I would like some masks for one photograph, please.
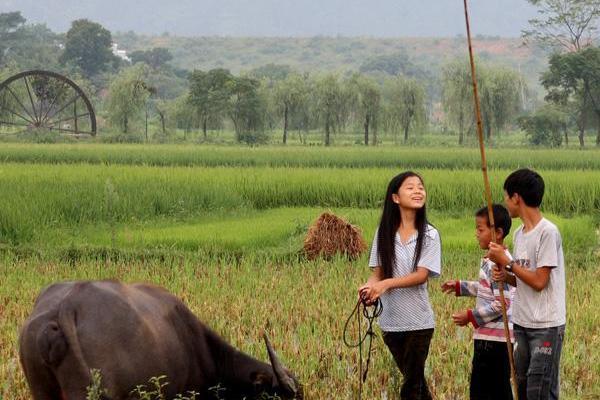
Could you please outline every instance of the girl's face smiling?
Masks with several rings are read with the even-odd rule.
[[[393,201],[401,207],[408,209],[420,209],[425,205],[426,197],[426,193],[425,188],[420,178],[416,176],[412,176],[405,179],[398,190],[398,194],[393,194]]]

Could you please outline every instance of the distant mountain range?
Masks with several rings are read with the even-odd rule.
[[[118,33],[112,35],[119,48],[129,53],[136,50],[146,50],[156,47],[168,48],[174,57],[170,64],[188,70],[196,69],[207,70],[214,68],[226,68],[236,74],[269,64],[288,65],[296,70],[314,73],[329,71],[348,73],[362,70],[375,60],[387,57],[406,59],[412,72],[419,76],[439,77],[443,66],[448,62],[457,59],[468,59],[468,49],[465,37],[443,38],[358,38],[336,37],[288,38],[267,38],[179,37],[168,35],[138,35],[131,33]],[[549,54],[537,47],[523,46],[521,39],[474,37],[474,49],[479,61],[510,67],[522,74],[530,89],[539,91],[539,74],[547,68]],[[430,85],[437,85],[432,79]]]
[[[157,35],[167,32],[173,35],[188,36],[229,36],[306,37],[319,35],[330,36],[409,37],[451,37],[464,33],[463,1],[459,0],[281,0],[173,0],[0,0],[0,12],[21,11],[30,22],[45,23],[51,29],[61,32],[68,30],[72,19],[87,18],[100,23],[112,31],[133,31],[137,33]],[[508,37],[518,37],[522,29],[527,28],[527,21],[536,15],[536,10],[525,0],[471,0],[472,27],[474,34]]]

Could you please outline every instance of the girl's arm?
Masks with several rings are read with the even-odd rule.
[[[359,297],[365,301],[367,305],[372,305],[379,296],[378,296],[371,300],[371,288],[376,284],[383,280],[383,270],[381,266],[373,267],[372,272],[366,283],[358,288]]]
[[[366,284],[364,286],[369,285],[379,281],[383,280],[383,271],[382,267],[377,266],[372,269],[372,273],[369,278]]]
[[[387,279],[382,281],[386,290],[398,288],[405,288],[415,286],[422,284],[426,282],[429,276],[429,271],[427,268],[418,266],[415,271],[405,276]]]
[[[391,289],[400,288],[405,288],[419,285],[426,282],[430,273],[428,269],[424,267],[417,267],[416,271],[401,277],[382,279],[383,275],[381,267],[375,267],[374,271],[366,284],[359,288],[359,296],[369,304],[373,304],[382,294]]]

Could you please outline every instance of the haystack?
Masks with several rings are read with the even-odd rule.
[[[304,250],[308,259],[312,260],[320,256],[326,259],[330,259],[336,254],[342,254],[353,260],[359,257],[367,248],[366,243],[362,236],[360,229],[341,218],[329,212],[325,212],[311,225],[304,242]]]

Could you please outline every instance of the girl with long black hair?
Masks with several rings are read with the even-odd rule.
[[[432,398],[424,376],[424,369],[435,324],[427,290],[427,278],[439,276],[441,269],[441,241],[438,231],[428,223],[426,215],[426,191],[421,177],[414,172],[408,171],[398,175],[392,179],[388,186],[380,222],[372,246],[369,265],[372,269],[372,273],[366,284],[359,288],[359,295],[367,305],[371,305],[378,299],[382,301],[383,311],[379,319],[384,341],[404,377],[401,393],[401,399],[428,400]]]

